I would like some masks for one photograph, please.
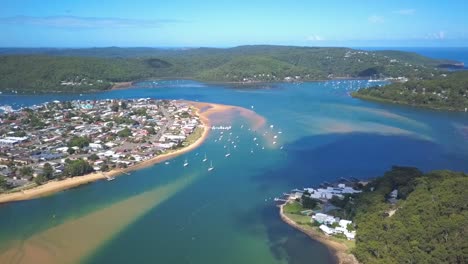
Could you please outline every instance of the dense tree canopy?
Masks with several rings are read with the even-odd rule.
[[[351,211],[357,227],[356,247],[353,252],[362,263],[468,263],[468,248],[467,233],[468,219],[467,202],[468,178],[466,174],[447,171],[436,171],[424,175],[419,171],[413,168],[395,167],[382,177],[375,180],[368,185],[363,193],[354,197],[344,207]],[[394,189],[398,190],[398,201],[395,205],[387,201],[388,195]]]
[[[74,136],[68,143],[68,147],[75,147],[83,148],[89,145],[90,141],[91,140],[87,137]]]
[[[364,99],[377,100],[411,105],[436,109],[464,111],[468,106],[468,71],[462,71],[442,75],[437,78],[430,80],[414,80],[403,83],[395,83],[381,87],[374,87],[366,89],[362,89],[352,95]]]
[[[89,173],[93,171],[93,169],[90,164],[86,161],[79,159],[78,160],[70,161],[66,163],[63,174],[66,177],[80,176]]]
[[[0,91],[38,92],[76,92],[97,91],[110,88],[114,83],[149,78],[190,78],[205,81],[282,81],[286,77],[300,76],[300,80],[315,80],[339,77],[391,77],[406,76],[410,78],[428,78],[439,71],[434,69],[437,65],[451,63],[447,61],[430,59],[413,53],[381,51],[363,51],[345,48],[289,47],[285,46],[241,46],[227,49],[204,48],[194,49],[125,49],[113,48],[91,49],[27,49],[10,50],[11,55],[0,56]],[[2,52],[8,54],[8,48]]]

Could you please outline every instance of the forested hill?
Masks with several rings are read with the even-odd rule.
[[[357,227],[356,246],[353,253],[363,263],[468,263],[468,210],[467,198],[468,194],[468,175],[449,171],[436,171],[424,174],[414,168],[402,167],[394,167],[382,177],[376,179],[366,186],[364,192],[351,199],[347,199],[346,209],[348,217],[353,216]],[[398,194],[396,200],[392,204],[389,200],[392,190],[397,190]]]
[[[326,48],[258,45],[260,46],[243,46],[225,49],[207,48],[180,49],[130,48],[51,49],[0,49],[0,91],[37,92],[77,92],[107,89],[111,87],[114,82],[129,81],[146,78],[189,78],[204,81],[235,82],[253,82],[294,80],[303,81],[336,78],[371,77],[375,78],[404,76],[411,79],[430,78],[441,73],[436,69],[438,65],[456,63],[448,60],[434,60],[412,53],[393,51],[364,51],[345,48]]]
[[[381,87],[374,87],[366,89],[362,89],[354,93],[353,96],[364,99],[394,103],[404,104],[421,107],[435,109],[459,111],[466,111],[468,108],[468,71],[455,72],[443,74],[436,78],[431,80],[414,80],[403,83],[395,83]]]

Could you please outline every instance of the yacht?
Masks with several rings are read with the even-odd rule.
[[[210,171],[214,169],[213,164],[212,166],[212,161],[210,161],[210,168],[209,166],[208,171]]]
[[[183,165],[185,167],[189,165],[188,161],[187,160],[186,158]]]
[[[225,154],[225,157],[229,157],[231,154],[229,149],[228,148],[228,153]]]
[[[206,152],[204,158],[202,161],[205,162],[207,161],[207,157]]]

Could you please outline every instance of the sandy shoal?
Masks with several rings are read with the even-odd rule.
[[[221,119],[226,122],[226,117],[230,117],[228,116],[238,114],[243,117],[250,121],[253,129],[256,130],[262,127],[266,124],[266,119],[262,116],[251,110],[242,107],[236,106],[219,104],[211,103],[200,102],[184,101],[193,105],[200,110],[199,115],[207,120],[215,121],[219,121]]]

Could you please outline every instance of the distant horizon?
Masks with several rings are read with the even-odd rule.
[[[320,48],[349,48],[353,49],[366,48],[432,48],[438,49],[449,48],[447,49],[455,48],[468,48],[468,46],[384,46],[386,45],[378,46],[338,46],[340,45],[332,46],[334,45],[326,46],[328,45],[320,46],[303,45],[285,44],[239,44],[241,45],[227,46],[176,46],[178,45],[170,46],[120,46],[116,45],[100,46],[0,46],[0,49],[66,49],[80,49],[103,48],[139,48],[162,49],[190,49],[203,48],[226,49],[247,46],[272,46],[295,47]]]

